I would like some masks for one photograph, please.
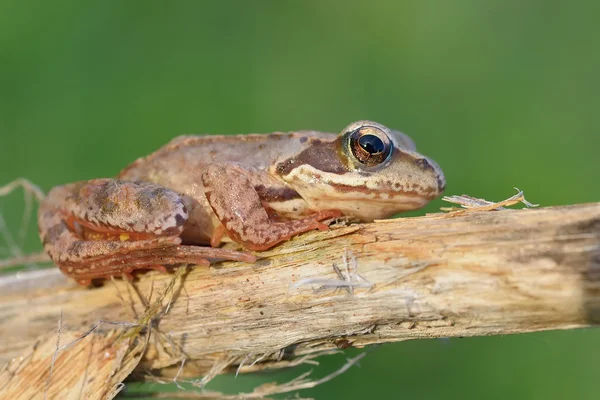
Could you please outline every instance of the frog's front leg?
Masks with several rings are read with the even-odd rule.
[[[316,229],[325,230],[329,227],[319,221],[330,218],[340,216],[340,212],[336,210],[328,210],[320,211],[306,218],[289,221],[272,221],[263,205],[260,197],[247,176],[248,172],[241,166],[234,164],[210,164],[206,169],[202,176],[205,192],[208,202],[231,239],[252,250],[265,250],[298,234]]]
[[[39,227],[44,249],[65,274],[87,285],[92,279],[123,275],[128,276],[136,269],[164,269],[164,265],[187,264],[209,265],[209,259],[227,259],[253,262],[256,258],[252,255],[238,252],[199,246],[181,245],[181,234],[188,217],[185,205],[177,193],[155,184],[147,183],[138,183],[108,179],[100,179],[55,187],[41,203],[39,213]]]

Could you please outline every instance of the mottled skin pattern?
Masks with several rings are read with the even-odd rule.
[[[416,152],[414,144],[407,136],[370,121],[359,121],[348,126],[338,135],[314,131],[228,136],[180,136],[147,157],[139,159],[122,171],[116,179],[99,179],[68,184],[52,189],[39,208],[39,228],[45,250],[64,273],[87,285],[92,279],[123,275],[127,277],[136,269],[151,268],[164,270],[166,265],[189,264],[209,265],[209,260],[226,259],[254,262],[256,257],[250,254],[215,248],[222,240],[232,240],[251,250],[265,250],[300,233],[315,229],[328,229],[321,221],[342,215],[364,221],[388,217],[399,212],[419,208],[443,192],[445,181],[441,169],[430,159]]]

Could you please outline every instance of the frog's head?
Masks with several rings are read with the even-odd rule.
[[[283,180],[292,186],[309,205],[313,210],[334,209],[339,210],[345,215],[352,216],[365,221],[388,217],[396,213],[421,208],[444,191],[445,180],[442,170],[434,161],[416,152],[413,142],[405,135],[372,121],[359,121],[349,125],[335,138],[330,141],[315,137],[308,138],[304,148],[300,154],[277,165],[277,171]]]

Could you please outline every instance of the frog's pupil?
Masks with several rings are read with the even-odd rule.
[[[358,141],[360,146],[370,154],[382,153],[385,150],[385,146],[382,140],[378,137],[374,135],[363,135]]]

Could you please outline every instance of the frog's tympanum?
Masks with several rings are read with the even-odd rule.
[[[166,266],[185,264],[209,265],[209,260],[222,259],[254,262],[257,256],[247,253],[217,248],[222,240],[232,240],[251,250],[266,250],[305,231],[329,229],[322,221],[344,216],[361,222],[385,218],[402,211],[418,209],[442,193],[445,185],[444,174],[435,162],[417,152],[411,138],[372,121],[360,121],[350,124],[339,135],[314,131],[226,136],[180,136],[148,156],[137,160],[122,171],[116,179],[96,179],[54,187],[39,208],[39,228],[45,250],[64,273],[87,285],[92,279],[131,274],[134,270],[148,268],[164,270]]]

